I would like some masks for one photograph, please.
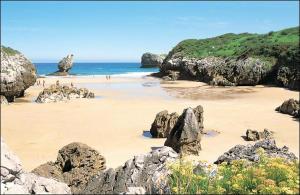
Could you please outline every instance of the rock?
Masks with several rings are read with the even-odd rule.
[[[4,97],[6,96],[0,95],[0,98],[1,104],[7,105],[8,103],[7,99]]]
[[[25,172],[22,167],[21,163],[18,157],[10,151],[7,145],[6,145],[1,136],[1,194],[71,194],[70,188],[65,184],[52,179],[48,179],[43,177],[38,176],[34,174]]]
[[[275,140],[269,139],[264,139],[264,140],[256,142],[254,145],[250,145],[250,144],[246,146],[244,145],[237,145],[232,148],[227,152],[226,152],[222,155],[213,163],[218,164],[225,162],[229,163],[234,160],[245,159],[254,162],[258,162],[259,158],[259,154],[257,153],[257,149],[260,148],[264,149],[267,156],[272,157],[280,157],[289,160],[296,160],[297,158],[294,154],[288,151],[288,147],[285,146],[279,149],[276,145]]]
[[[105,161],[104,157],[95,150],[84,144],[75,142],[65,146],[61,149],[59,151],[56,162],[49,162],[45,164],[41,165],[33,170],[32,172],[36,174],[44,177],[57,179],[59,181],[67,183],[71,187],[72,193],[77,193],[83,188],[87,185],[87,183],[91,177],[106,169]]]
[[[151,126],[150,132],[153,138],[166,138],[169,134],[169,133],[176,123],[178,119],[178,114],[174,112],[175,113],[168,114],[168,112],[168,111],[166,110],[162,111],[157,114],[155,119]]]
[[[198,155],[201,149],[201,143],[200,145],[201,137],[201,131],[196,117],[194,113],[192,108],[188,108],[183,111],[183,114],[179,117],[177,122],[174,127],[171,131],[164,145],[173,148],[176,152],[186,154]]]
[[[80,88],[64,86],[56,85],[52,85],[48,88],[46,88],[41,92],[40,92],[36,100],[37,103],[45,103],[54,102],[65,101],[78,98],[93,98],[95,97],[94,93],[85,88]]]
[[[141,68],[145,68],[158,67],[161,65],[165,57],[164,55],[160,55],[154,54],[147,52],[149,53],[144,53],[141,58],[141,64],[142,64]]]
[[[169,115],[167,110],[166,110],[159,112],[156,116],[154,121],[151,126],[150,132],[153,138],[166,138],[170,135],[169,134],[175,125],[179,117],[179,115],[175,112],[170,114]],[[203,122],[203,109],[201,105],[200,105],[193,109],[193,111],[194,113],[200,129],[200,132],[203,133],[203,127],[204,129]]]
[[[284,101],[281,106],[277,107],[275,110],[281,113],[286,114],[293,115],[291,116],[298,117],[299,119],[300,111],[299,101],[294,99],[290,99],[285,101]]]
[[[140,155],[136,156],[132,159],[127,161],[124,165],[119,167],[115,169],[109,169],[93,177],[88,183],[87,187],[79,193],[86,194],[110,194],[127,193],[132,194],[134,189],[134,193],[138,188],[140,193],[144,193],[144,189],[147,194],[156,194],[171,193],[170,188],[168,184],[168,176],[170,175],[170,171],[167,167],[169,163],[174,162],[178,158],[178,154],[169,147],[164,147],[152,151],[144,155]]]
[[[19,97],[23,95],[25,90],[31,86],[36,82],[36,71],[34,66],[24,55],[17,51],[10,48],[5,47],[1,46],[1,90],[0,95],[4,95],[9,102],[13,102],[15,97]]]
[[[168,70],[167,73],[167,75],[162,77],[163,80],[170,81],[174,81],[179,79],[180,77],[180,73],[181,72],[177,71]]]
[[[73,54],[70,54],[68,55],[61,60],[58,64],[58,71],[55,72],[48,75],[57,76],[65,76],[69,75],[69,70],[72,68],[73,64]]]
[[[300,88],[300,74],[299,65],[297,68],[299,69],[290,68],[286,66],[283,66],[279,68],[277,74],[277,80],[279,83],[281,85],[290,89],[295,90],[299,90]]]
[[[246,134],[246,140],[251,141],[255,141],[263,139],[270,139],[274,138],[272,137],[273,133],[267,129],[266,130],[265,128],[263,132],[260,132],[256,130],[247,129]]]

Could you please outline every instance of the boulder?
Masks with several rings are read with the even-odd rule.
[[[7,99],[4,97],[6,96],[0,95],[0,98],[1,104],[7,105],[8,103]]]
[[[247,129],[246,133],[246,137],[245,137],[247,141],[255,141],[263,139],[272,139],[273,132],[268,130],[269,129],[264,129],[264,131],[260,132],[256,130]]]
[[[227,152],[226,152],[217,159],[218,160],[213,163],[217,164],[221,164],[223,162],[231,163],[234,160],[245,159],[254,162],[258,162],[259,158],[259,155],[256,149],[263,148],[267,156],[272,157],[279,157],[292,161],[297,159],[297,157],[292,153],[288,151],[288,147],[285,146],[281,148],[277,148],[275,140],[271,139],[265,139],[255,143],[254,145],[249,144],[245,146],[246,145],[237,145],[232,148]]]
[[[86,194],[102,194],[137,193],[135,192],[150,194],[157,194],[170,193],[170,188],[168,184],[168,176],[170,175],[170,171],[168,168],[168,164],[178,159],[178,154],[169,147],[162,147],[144,155],[140,155],[136,156],[132,159],[128,160],[124,165],[119,167],[115,169],[110,168],[104,172],[102,172],[95,176],[89,181],[87,186],[79,193]]]
[[[1,194],[71,194],[70,188],[64,183],[59,182],[53,179],[50,179],[38,176],[32,173],[28,173],[23,170],[21,163],[18,157],[10,150],[1,137]]]
[[[293,90],[299,90],[300,88],[300,73],[299,66],[295,69],[296,68],[292,68],[285,66],[283,66],[279,68],[277,74],[277,81],[283,86]],[[298,67],[298,71],[297,69]]]
[[[44,177],[57,179],[59,181],[67,183],[71,187],[72,193],[78,193],[81,189],[87,185],[87,183],[91,177],[106,169],[105,161],[104,157],[95,150],[84,144],[75,142],[65,146],[61,149],[59,151],[56,162],[49,162],[45,164],[41,165],[31,172]]]
[[[159,112],[156,116],[151,126],[150,132],[153,138],[166,138],[170,135],[169,134],[175,125],[179,117],[179,115],[175,112],[170,114],[169,115],[167,110],[166,110]],[[200,129],[200,132],[203,133],[203,109],[201,105],[200,105],[193,109],[193,111],[194,113]]]
[[[201,131],[196,117],[192,108],[188,108],[183,111],[183,114],[179,117],[177,122],[174,127],[171,131],[164,145],[173,148],[176,152],[184,154],[187,154],[198,155],[201,149]]]
[[[58,71],[55,72],[48,75],[57,76],[65,76],[69,75],[69,70],[72,68],[73,64],[73,54],[70,54],[68,55],[61,60],[58,64]]]
[[[19,97],[23,95],[25,90],[31,86],[36,82],[36,70],[34,66],[24,55],[17,51],[7,47],[1,46],[1,90],[0,95],[4,95],[9,102],[13,102],[15,97]]]
[[[179,115],[175,112],[170,114],[169,115],[167,110],[163,110],[165,111],[162,111],[157,114],[155,119],[151,126],[150,132],[153,138],[166,138],[169,134],[169,133],[176,123],[178,119]]]
[[[42,92],[40,92],[36,100],[37,103],[45,103],[54,102],[65,101],[78,98],[93,98],[95,97],[94,93],[85,88],[80,88],[64,86],[56,85],[52,85],[48,88],[44,88]]]
[[[288,114],[299,118],[300,112],[300,110],[299,101],[294,99],[290,99],[285,101],[280,106],[275,109],[277,111],[284,114]]]
[[[149,68],[162,66],[161,65],[165,57],[164,55],[160,55],[154,54],[147,52],[148,53],[144,53],[141,58],[141,64],[142,64],[141,68]]]

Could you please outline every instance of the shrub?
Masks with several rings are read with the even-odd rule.
[[[230,164],[224,163],[218,165],[218,170],[216,175],[211,176],[205,171],[194,173],[195,168],[191,162],[181,160],[169,166],[172,172],[169,180],[172,193],[189,194],[220,194],[224,193],[229,194],[299,194],[299,161],[291,162],[281,158],[271,158],[266,156],[262,149],[260,152],[260,159],[258,163],[251,163],[245,160],[238,160],[234,161]]]

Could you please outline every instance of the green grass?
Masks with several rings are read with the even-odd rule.
[[[183,161],[182,159],[170,165],[172,173],[169,179],[170,186],[173,193],[178,194],[295,194],[299,193],[299,161],[289,162],[281,158],[270,158],[265,155],[262,149],[259,151],[260,155],[260,159],[258,163],[249,164],[246,160],[238,160],[234,161],[230,164],[224,163],[218,165],[216,175],[210,176],[205,170],[196,172],[194,172],[194,167],[190,161]],[[208,167],[208,171],[213,168]]]
[[[20,52],[9,47],[1,46],[1,52],[2,50],[8,55],[13,55],[21,53]]]

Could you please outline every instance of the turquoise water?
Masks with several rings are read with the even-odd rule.
[[[148,74],[159,71],[158,68],[140,68],[141,64],[139,63],[74,63],[72,69],[70,70],[70,74],[81,76],[96,75],[112,75],[135,76],[139,76]],[[57,65],[57,63],[34,63],[37,70],[37,73],[42,76],[52,73],[58,70]]]

